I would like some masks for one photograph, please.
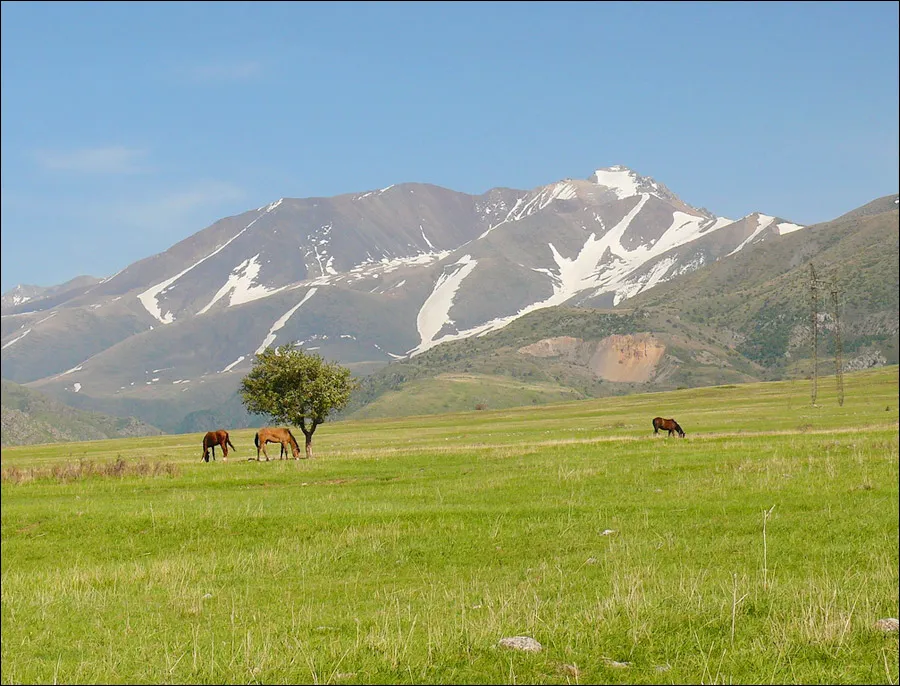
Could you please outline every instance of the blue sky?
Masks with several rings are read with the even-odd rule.
[[[620,163],[663,183],[687,203],[736,219],[756,210],[801,224],[825,221],[898,189],[898,2],[663,2],[342,2],[56,3],[3,1],[2,6],[2,118],[2,293],[20,283],[51,286],[85,273],[102,278],[165,249],[220,219],[287,197],[331,196],[420,181],[476,195],[496,186],[529,189],[565,178],[586,178],[597,168]]]

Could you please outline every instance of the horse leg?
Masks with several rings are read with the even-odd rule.
[[[220,446],[223,452],[223,461],[226,457],[227,459],[228,451],[228,450],[226,442],[224,440],[220,442]]]

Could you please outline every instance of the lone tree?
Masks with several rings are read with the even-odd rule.
[[[318,354],[305,352],[292,342],[273,349],[268,348],[257,355],[252,369],[241,381],[240,393],[248,412],[268,415],[278,422],[299,426],[305,437],[306,458],[312,458],[312,439],[317,426],[325,421],[330,412],[343,408],[349,400],[351,392],[357,387],[357,382],[351,378],[349,370],[335,363],[328,363]]]

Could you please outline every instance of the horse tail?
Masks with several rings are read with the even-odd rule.
[[[230,440],[230,436],[226,433],[226,441],[227,445],[231,447],[231,449],[236,451],[236,449]]]
[[[255,446],[256,446],[258,450],[260,446],[259,437],[259,433],[258,431],[255,435],[254,440]]]

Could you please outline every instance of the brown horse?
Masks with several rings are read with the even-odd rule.
[[[259,455],[261,450],[267,461],[269,461],[265,446],[268,442],[277,443],[281,445],[280,459],[284,459],[289,445],[294,459],[299,459],[300,449],[296,440],[289,429],[285,428],[266,427],[258,431],[255,436],[254,441],[257,448],[257,461],[259,461]]]
[[[685,433],[680,425],[673,419],[667,419],[660,417],[655,417],[653,421],[654,434],[658,433],[660,429],[668,431],[668,435],[672,436],[676,431],[681,438],[685,438]]]
[[[234,450],[236,450],[230,440],[229,433],[224,430],[213,431],[207,432],[203,440],[203,460],[209,463],[209,453],[211,449],[213,460],[215,460],[215,446],[220,446],[223,452],[223,460],[227,459],[229,446]]]

